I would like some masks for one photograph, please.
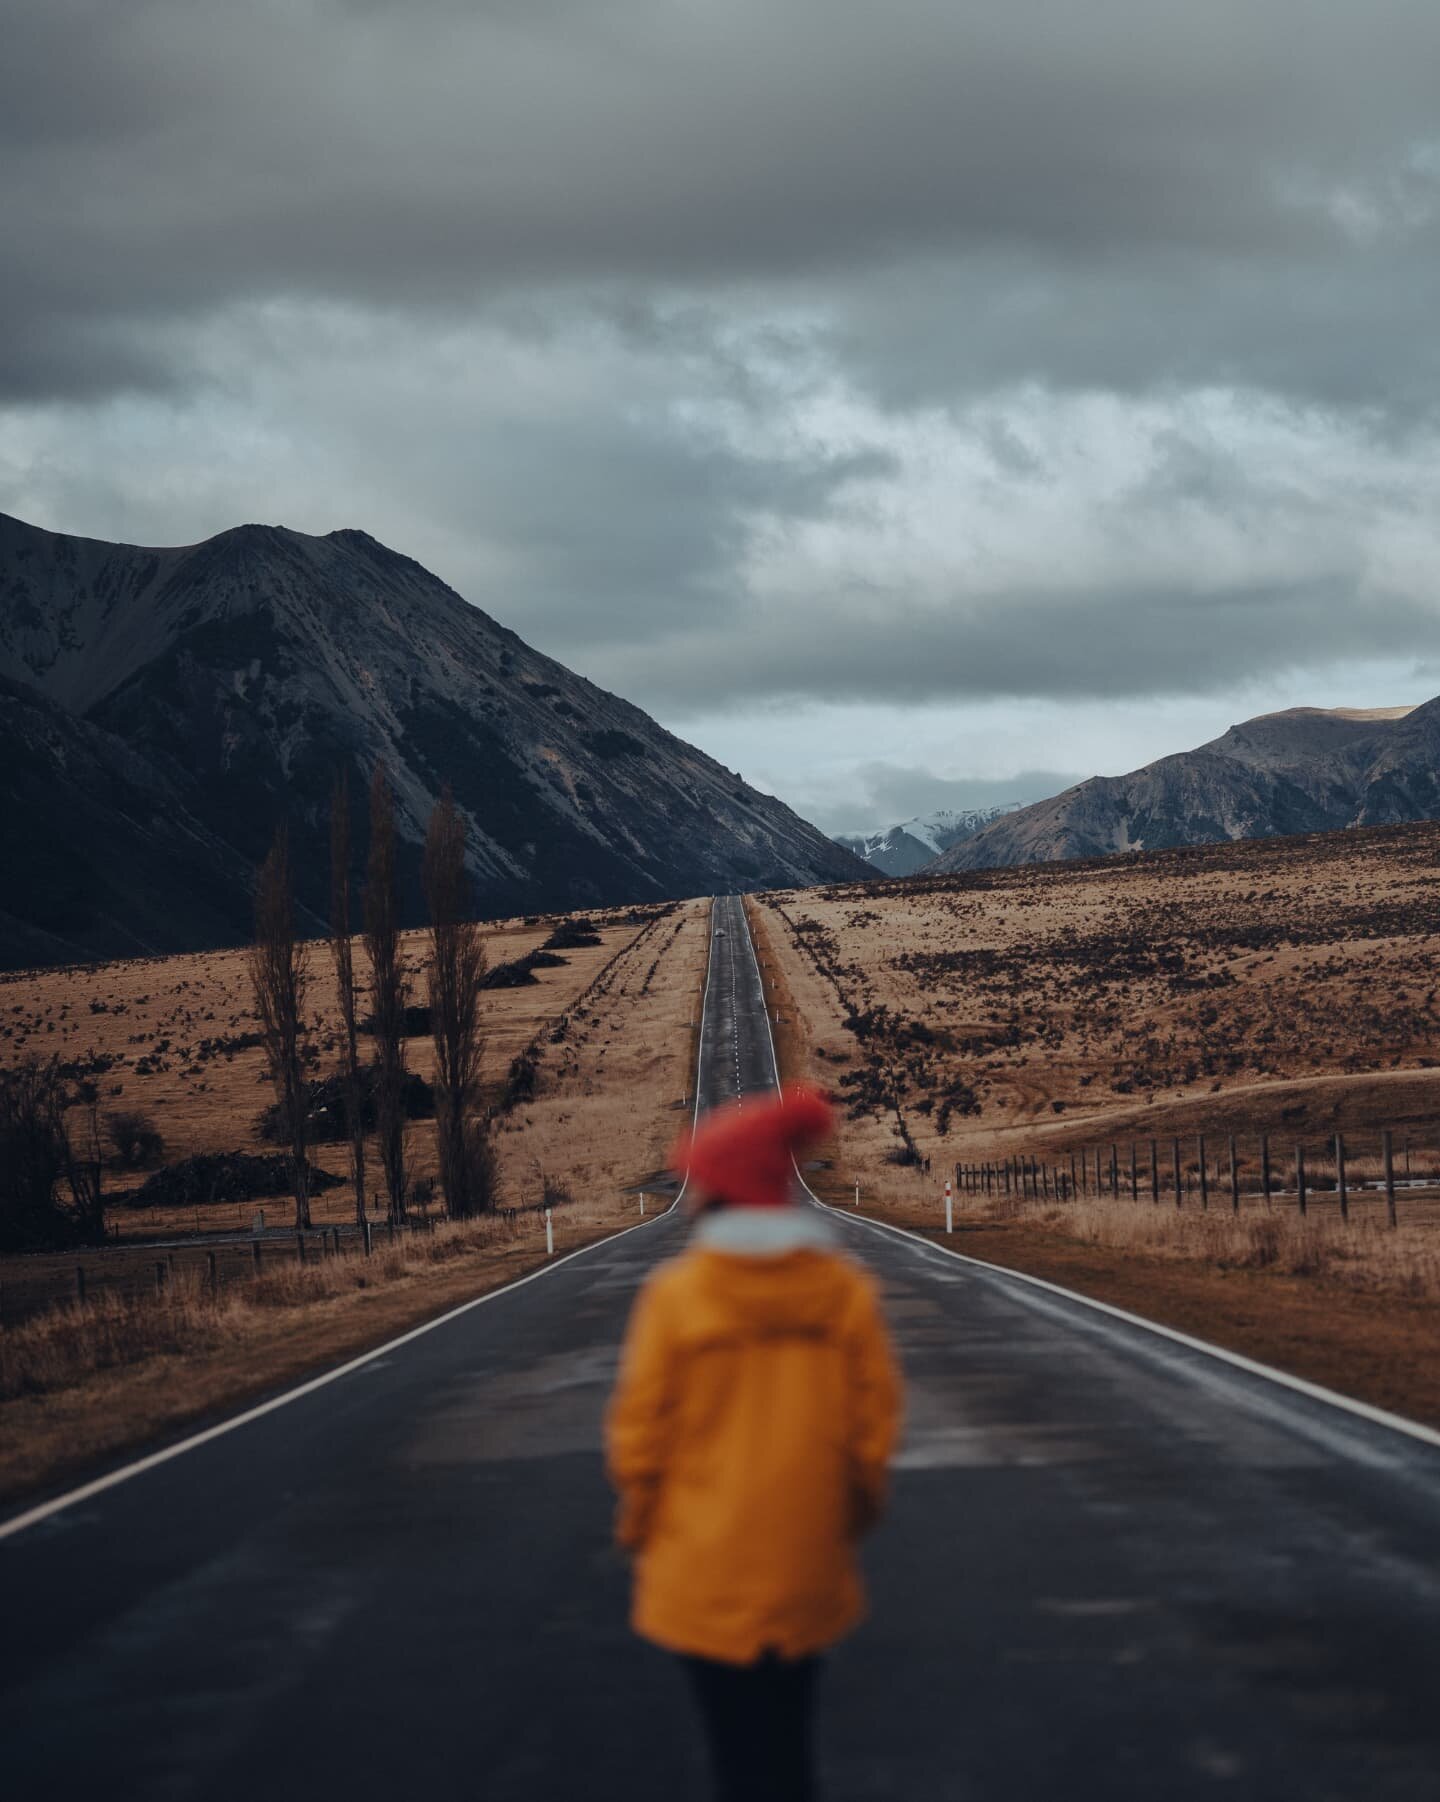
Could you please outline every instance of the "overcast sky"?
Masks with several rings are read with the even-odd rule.
[[[0,508],[54,529],[139,542],[188,542],[244,520],[363,529],[417,558],[538,646],[631,699],[832,830],[870,828],[937,805],[1039,796],[1079,775],[1122,770],[1276,705],[1397,704],[1440,693],[1440,107],[1440,6],[1425,0],[442,0],[5,0],[0,69]]]

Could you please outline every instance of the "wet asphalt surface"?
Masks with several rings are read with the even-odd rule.
[[[909,1381],[909,1421],[890,1516],[867,1550],[873,1618],[830,1662],[822,1693],[821,1750],[830,1801],[1072,1798],[1435,1799],[1440,1793],[1440,1452],[1099,1314],[838,1216],[837,1232],[880,1278]],[[683,1244],[684,1222],[674,1213],[478,1307],[318,1391],[0,1542],[0,1788],[6,1798],[298,1798],[620,1798],[633,1802],[703,1796],[703,1778],[685,1692],[668,1662],[625,1631],[626,1569],[609,1544],[610,1501],[600,1465],[600,1419],[628,1306],[644,1273]],[[704,1025],[702,1102],[770,1085],[773,1070],[758,977],[738,902],[719,901]]]

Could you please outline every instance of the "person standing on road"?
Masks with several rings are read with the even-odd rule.
[[[616,1538],[635,1559],[632,1625],[639,1635],[681,1657],[700,1708],[720,1802],[811,1802],[815,1796],[810,1721],[821,1654],[860,1620],[864,1602],[854,1554],[857,1541],[880,1517],[900,1415],[901,1380],[871,1279],[837,1248],[823,1214],[793,1201],[794,1154],[830,1131],[832,1112],[818,1090],[796,1086],[707,1116],[675,1155],[700,1214],[688,1249],[648,1278],[632,1311],[606,1424],[607,1468],[620,1497]]]

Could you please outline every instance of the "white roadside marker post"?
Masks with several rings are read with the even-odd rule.
[[[552,1211],[548,1206],[545,1210],[545,1220],[547,1256],[553,1256],[554,1247]]]
[[[952,1187],[951,1183],[948,1179],[945,1184],[944,1194],[945,1210],[945,1230],[948,1236],[953,1233],[953,1210]]]
[[[646,1193],[641,1190],[639,1198],[639,1210],[642,1217],[645,1213]]]

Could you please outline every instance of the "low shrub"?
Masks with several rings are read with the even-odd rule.
[[[555,951],[596,946],[602,943],[601,936],[591,921],[583,917],[573,917],[560,922],[544,942],[542,950]]]
[[[338,1143],[348,1141],[350,1134],[346,1081],[341,1075],[333,1075],[307,1083],[309,1103],[307,1135],[315,1143]],[[432,1119],[436,1110],[431,1084],[414,1072],[406,1072],[403,1090],[403,1103],[407,1120]],[[376,1129],[376,1073],[374,1065],[364,1065],[360,1073],[362,1126],[368,1133]],[[257,1122],[258,1136],[267,1143],[286,1144],[290,1139],[279,1104],[272,1104],[263,1111]]]
[[[533,972],[539,968],[563,967],[569,963],[567,959],[543,950],[536,950],[516,959],[500,963],[489,969],[481,980],[480,988],[490,990],[510,988],[534,984],[538,981]]]
[[[292,1159],[284,1153],[251,1154],[236,1151],[224,1153],[201,1153],[160,1169],[123,1200],[128,1207],[189,1207],[238,1202],[291,1192],[292,1185]],[[343,1180],[308,1162],[307,1173],[311,1194],[339,1186]]]
[[[105,1132],[114,1150],[116,1161],[125,1169],[134,1170],[156,1163],[164,1156],[164,1138],[151,1115],[135,1108],[108,1112],[104,1118]]]

